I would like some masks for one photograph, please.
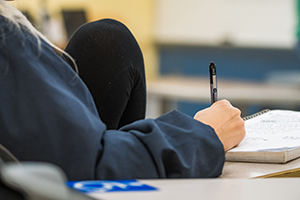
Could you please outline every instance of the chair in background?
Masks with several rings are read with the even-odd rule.
[[[47,163],[29,162],[19,162],[13,155],[10,151],[0,144],[0,199],[7,200],[93,200],[93,198],[89,197],[74,190],[70,188],[66,185],[67,178],[63,171],[58,167],[52,164]]]

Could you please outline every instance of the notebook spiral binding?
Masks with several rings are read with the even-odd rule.
[[[265,109],[261,111],[245,117],[243,117],[244,122],[245,121],[255,117],[265,113],[271,110],[269,109]]]

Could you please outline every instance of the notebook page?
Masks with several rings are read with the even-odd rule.
[[[300,112],[283,110],[272,110],[268,112],[253,118],[245,121],[246,135],[242,142],[241,142],[239,146],[231,150],[231,152],[236,151],[279,151],[287,149],[295,148],[300,146]]]

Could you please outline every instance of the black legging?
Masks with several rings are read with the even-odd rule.
[[[134,37],[125,25],[117,21],[109,19],[105,19],[89,23],[80,27],[71,38],[65,50],[68,53],[74,58],[78,66],[79,71],[79,75],[88,87],[94,99],[101,120],[107,125],[108,129],[117,129],[129,123],[145,117],[146,97],[145,77],[143,56],[139,46]]]

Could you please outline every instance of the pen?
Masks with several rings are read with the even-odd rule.
[[[211,99],[211,104],[212,104],[217,101],[217,82],[216,71],[216,67],[214,63],[215,62],[211,62],[209,66],[210,78],[210,83]]]

